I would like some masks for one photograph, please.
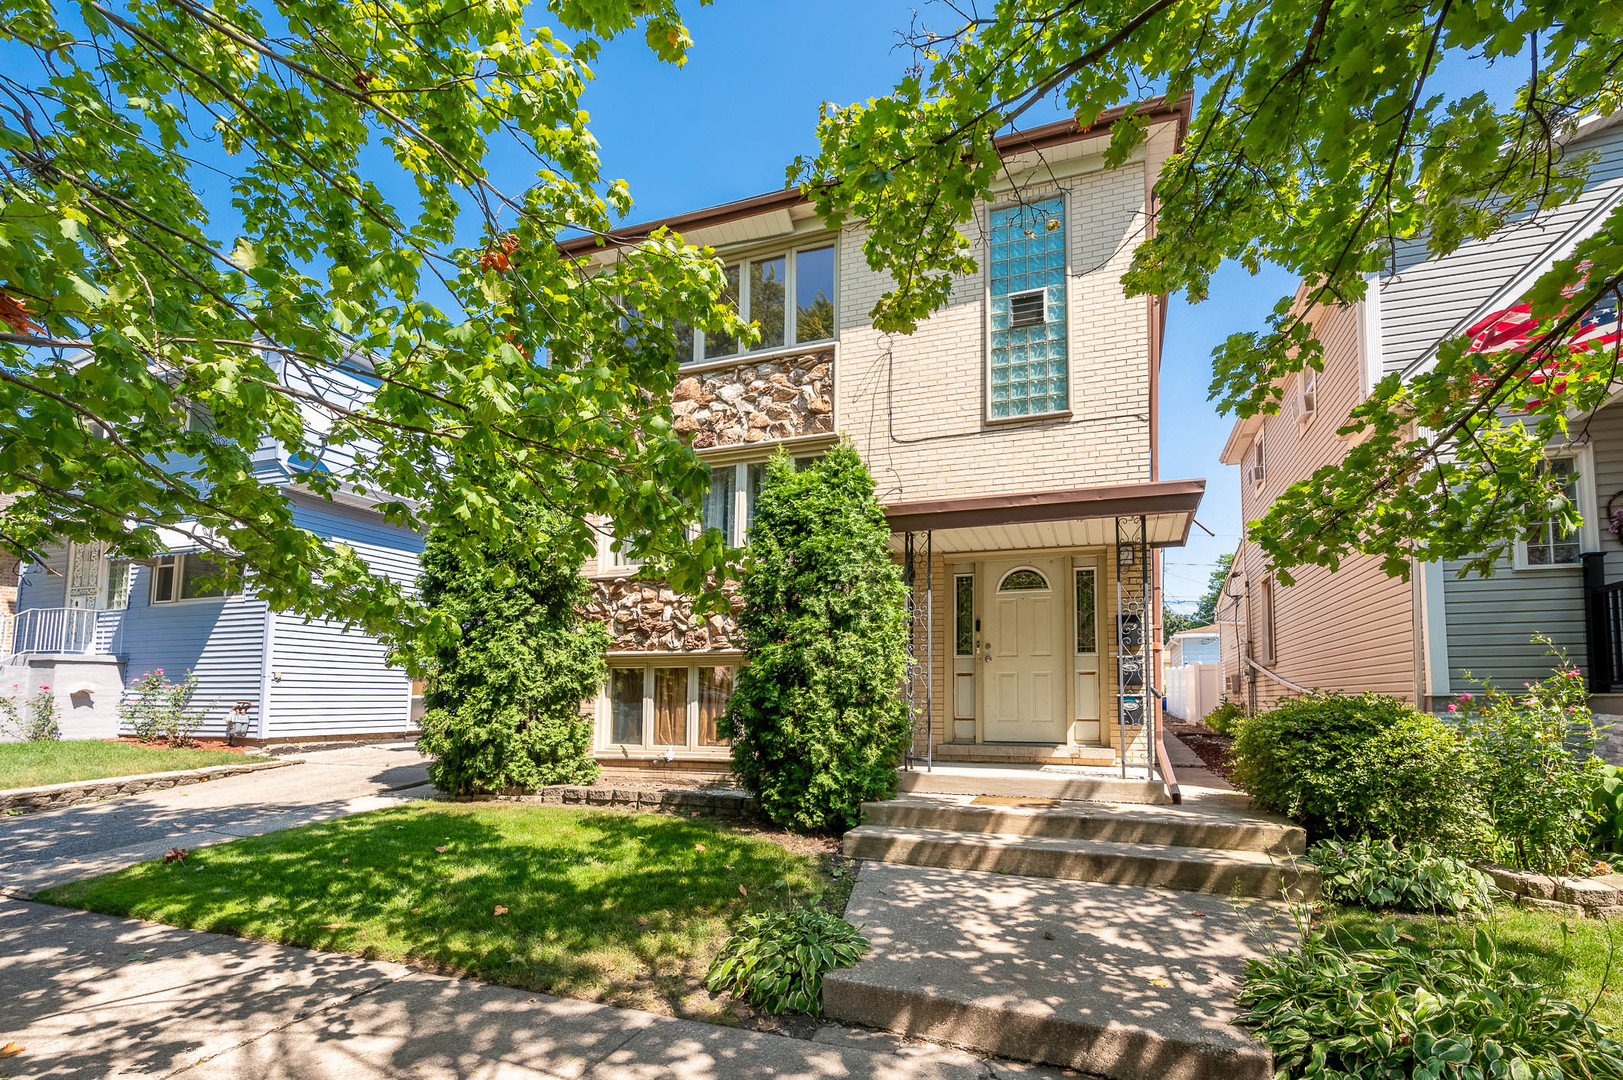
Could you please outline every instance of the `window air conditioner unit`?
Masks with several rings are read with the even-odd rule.
[[[1248,470],[1248,478],[1253,485],[1259,485],[1263,483],[1265,479],[1265,467],[1262,465],[1253,465]]]
[[[1010,305],[1010,329],[1017,329],[1042,325],[1046,322],[1046,289],[1037,289],[1011,295],[1009,299]]]

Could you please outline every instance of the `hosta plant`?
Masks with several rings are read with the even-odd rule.
[[[1492,936],[1479,928],[1470,947],[1454,945],[1429,951],[1401,943],[1396,928],[1388,924],[1375,948],[1348,952],[1317,931],[1309,934],[1300,949],[1248,962],[1247,979],[1238,1000],[1244,1010],[1239,1018],[1273,1052],[1277,1080],[1381,1080],[1412,1077],[1432,1080],[1618,1080],[1623,1077],[1623,1048],[1579,1006],[1556,998],[1498,955]]]
[[[706,984],[711,992],[729,991],[763,1013],[799,1012],[815,1016],[821,1013],[821,985],[824,972],[852,966],[865,954],[869,946],[856,927],[830,912],[812,907],[746,915],[741,929],[725,942],[709,969]]]
[[[1623,853],[1623,768],[1607,763],[1601,767],[1597,784],[1591,794],[1591,814],[1594,820],[1594,838],[1596,847],[1615,853]]]
[[[1319,842],[1308,853],[1308,858],[1319,867],[1322,878],[1322,895],[1327,899],[1377,910],[1392,909],[1454,913],[1488,910],[1492,903],[1492,882],[1484,873],[1457,859],[1434,854],[1426,845],[1417,843],[1401,849],[1388,839],[1374,840],[1367,837],[1349,841],[1331,840]]]

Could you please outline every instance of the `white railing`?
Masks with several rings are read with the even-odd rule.
[[[97,625],[97,612],[93,609],[61,607],[26,609],[9,618],[8,634],[0,633],[0,642],[9,639],[9,650],[0,658],[29,653],[69,654],[88,654],[94,651]]]

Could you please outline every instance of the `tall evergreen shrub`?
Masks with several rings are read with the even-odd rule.
[[[853,448],[841,443],[814,465],[799,471],[783,452],[770,461],[750,530],[749,553],[741,578],[743,609],[738,621],[746,657],[722,727],[732,741],[733,771],[774,822],[798,830],[842,829],[859,823],[861,802],[894,795],[898,762],[910,737],[910,719],[899,693],[907,668],[906,587],[888,546],[889,529],[875,495],[873,479]]]
[[[591,754],[592,720],[579,714],[582,701],[594,695],[605,674],[604,652],[611,640],[605,627],[582,617],[591,586],[581,574],[583,539],[581,527],[537,506],[517,511],[531,540],[475,553],[460,553],[453,537],[436,531],[428,535],[420,581],[424,600],[456,628],[453,640],[401,649],[408,668],[429,678],[419,748],[436,758],[429,766],[430,777],[439,789],[452,794],[529,790],[556,783],[590,783],[600,771]]]

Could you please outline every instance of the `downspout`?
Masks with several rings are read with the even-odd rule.
[[[262,745],[269,738],[272,691],[274,680],[273,662],[274,644],[275,612],[267,603],[262,637],[263,645],[260,704],[258,722],[258,738]]]

